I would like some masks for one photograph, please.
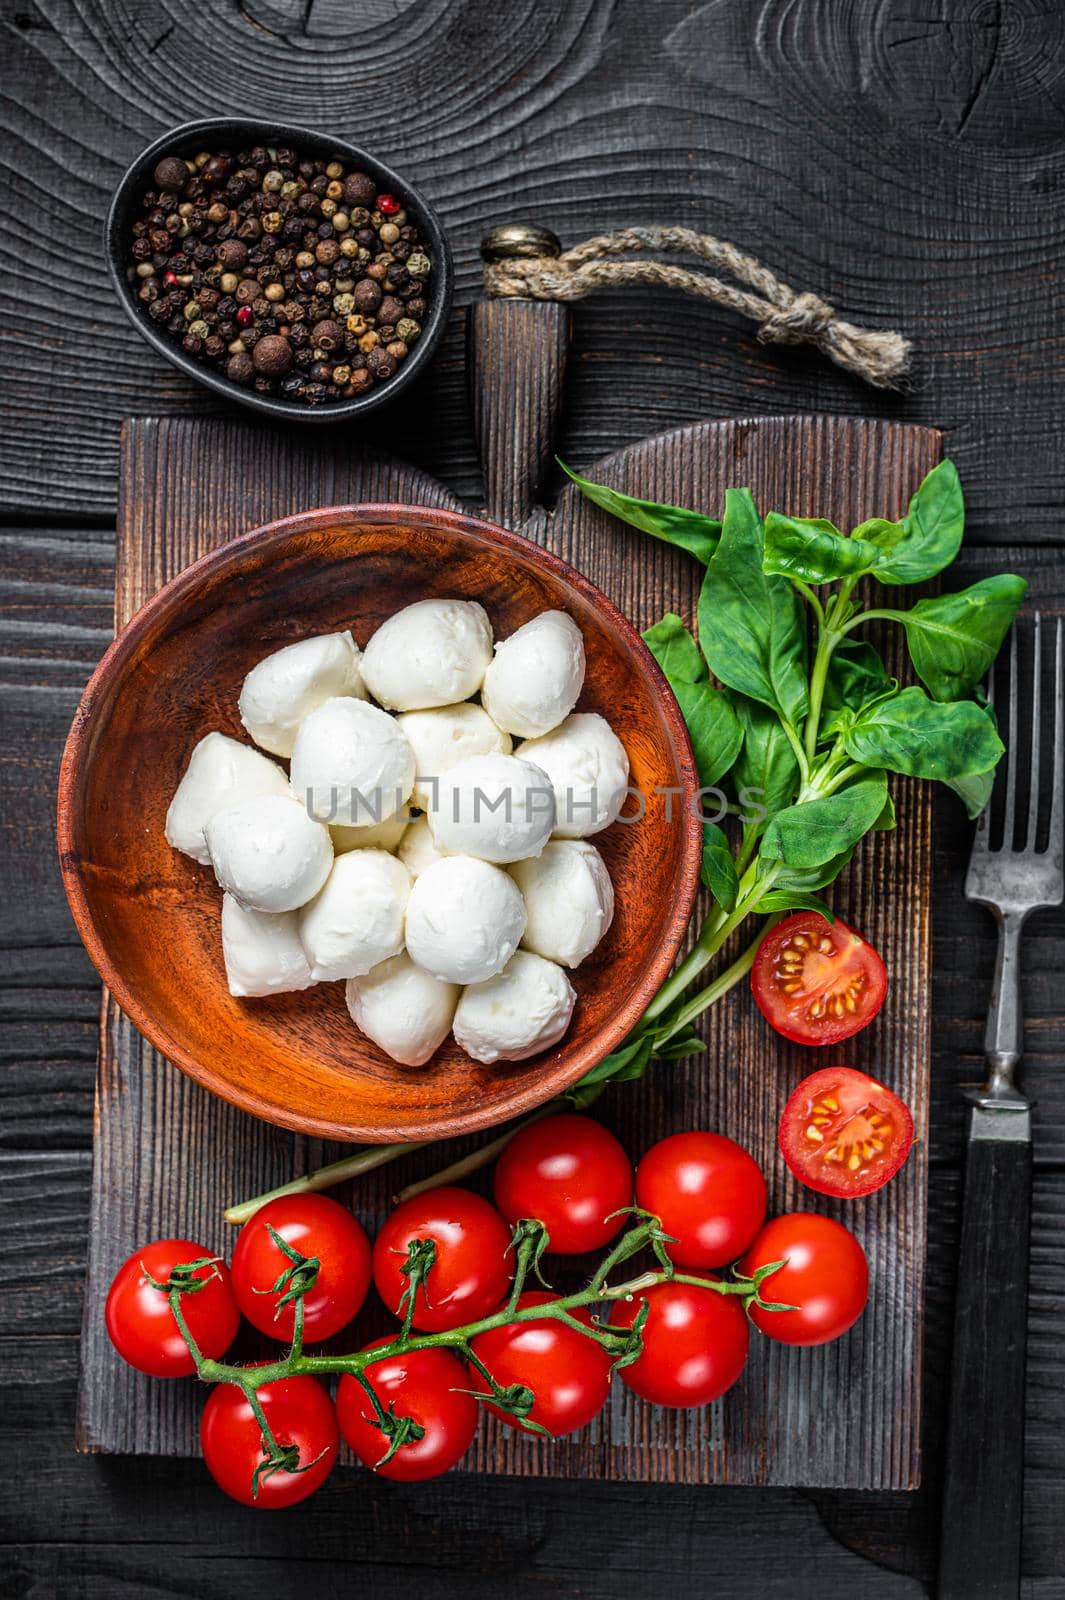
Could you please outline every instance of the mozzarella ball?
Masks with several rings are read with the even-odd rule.
[[[416,776],[411,800],[418,807],[426,811],[436,802],[439,781],[445,772],[468,757],[494,752],[509,754],[513,745],[509,735],[498,728],[486,712],[477,705],[464,703],[455,705],[405,713],[397,718],[397,722],[410,743],[415,754]]]
[[[504,966],[518,946],[525,928],[525,907],[515,882],[497,866],[464,855],[445,858],[426,868],[413,884],[407,909],[406,938],[408,952],[420,967],[442,981],[462,984],[475,983],[493,975]]]
[[[406,829],[397,851],[399,858],[406,866],[415,879],[430,865],[445,858],[435,845],[427,816],[420,816],[412,821]]]
[[[516,863],[509,871],[523,893],[528,921],[522,942],[523,948],[564,966],[576,967],[594,950],[610,926],[614,911],[613,887],[606,865],[595,846],[580,840],[561,839],[549,841],[540,857]]]
[[[209,866],[211,858],[204,834],[205,825],[218,811],[242,801],[262,795],[287,793],[288,782],[282,769],[253,748],[218,732],[211,732],[197,743],[168,809],[164,831],[169,844],[201,863]]]
[[[404,865],[382,850],[354,850],[338,857],[320,894],[300,912],[299,936],[315,979],[327,981],[360,976],[403,949],[404,921],[410,888],[410,876]]]
[[[295,793],[317,819],[350,827],[385,821],[400,811],[410,794],[414,777],[414,753],[393,717],[368,703],[352,698],[332,698],[310,713],[299,727],[291,756],[291,784]]]
[[[594,713],[574,713],[548,734],[519,745],[516,755],[537,765],[547,774],[555,793],[557,819],[554,831],[557,837],[580,838],[595,834],[610,824],[623,800],[630,770],[626,751],[604,718]]]
[[[555,610],[540,614],[496,646],[496,654],[487,671],[482,691],[482,702],[493,721],[510,733],[527,738],[542,735],[556,727],[575,708],[585,676],[585,653],[581,632],[568,614]]]
[[[350,978],[345,988],[348,1010],[357,1027],[393,1059],[410,1067],[422,1066],[432,1057],[449,1033],[459,995],[459,985],[440,981],[417,966],[405,951],[375,966],[367,975]]]
[[[428,813],[434,844],[445,853],[474,856],[496,863],[509,863],[539,854],[551,834],[556,822],[554,792],[547,774],[531,763],[510,755],[494,754],[472,757],[456,765],[440,779],[438,806]]]
[[[390,853],[395,852],[408,827],[409,815],[405,807],[402,813],[378,823],[370,822],[364,825],[350,826],[339,824],[329,825],[329,831],[335,853],[339,855],[354,849],[380,849]]]
[[[334,696],[367,697],[360,670],[360,653],[349,631],[304,639],[281,648],[258,663],[245,678],[239,700],[241,722],[258,745],[282,757],[290,757],[298,727],[305,716]]]
[[[293,912],[271,914],[245,908],[230,894],[223,896],[221,923],[223,955],[230,994],[239,997],[259,997],[309,988],[314,980],[299,938],[297,913]]]
[[[256,796],[216,813],[206,825],[205,836],[218,882],[246,908],[266,912],[283,912],[298,909],[314,897],[328,878],[334,858],[327,828],[311,819],[296,797],[289,794]]]
[[[492,629],[486,613],[479,603],[454,599],[422,600],[399,611],[384,622],[370,640],[362,657],[363,679],[373,697],[388,708],[403,711],[446,706],[466,700],[480,688],[492,655]]]
[[[498,1060],[520,1060],[557,1044],[569,1026],[577,994],[561,967],[537,955],[518,950],[499,974],[464,989],[455,1014],[453,1030],[457,1043],[476,1060],[488,1065]]]

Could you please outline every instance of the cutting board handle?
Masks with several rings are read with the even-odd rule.
[[[524,524],[533,512],[551,460],[562,403],[570,335],[569,308],[556,302],[505,298],[479,301],[472,306],[468,323],[468,372],[474,429],[484,477],[486,514],[493,520],[515,528]],[[560,254],[561,246],[554,234],[533,224],[510,224],[491,230],[482,243],[482,255],[487,259]]]

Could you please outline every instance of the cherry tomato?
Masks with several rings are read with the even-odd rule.
[[[183,1239],[169,1239],[150,1244],[130,1257],[117,1272],[107,1296],[104,1321],[113,1344],[128,1365],[154,1377],[185,1377],[195,1373],[195,1364],[172,1312],[167,1293],[152,1286],[148,1276],[160,1283],[167,1283],[174,1268],[211,1257],[211,1252],[195,1242]],[[182,1296],[181,1308],[187,1324],[202,1354],[217,1360],[225,1354],[239,1329],[239,1313],[229,1273],[223,1262],[207,1263],[192,1275],[207,1286]]]
[[[632,1205],[633,1170],[625,1150],[612,1133],[589,1117],[564,1113],[526,1126],[513,1138],[498,1161],[495,1174],[495,1204],[510,1223],[534,1217],[544,1223],[550,1238],[549,1251],[558,1254],[576,1254],[601,1248],[623,1228],[626,1218],[615,1214]]]
[[[747,1360],[750,1333],[740,1296],[726,1296],[711,1289],[674,1281],[655,1285],[626,1301],[615,1301],[610,1314],[611,1325],[631,1327],[644,1301],[650,1306],[643,1330],[643,1352],[635,1362],[618,1370],[620,1378],[632,1391],[655,1404],[673,1407],[702,1407],[720,1396],[738,1380]]]
[[[402,1203],[388,1218],[377,1237],[373,1249],[373,1277],[379,1293],[387,1308],[402,1317],[400,1302],[409,1282],[402,1272],[411,1241],[432,1238],[436,1244],[436,1256],[425,1283],[417,1288],[413,1326],[425,1332],[446,1331],[480,1319],[495,1311],[505,1297],[512,1274],[511,1258],[507,1253],[511,1234],[496,1210],[480,1196],[456,1187],[439,1187]]]
[[[598,1414],[608,1398],[613,1359],[598,1343],[555,1319],[548,1318],[522,1323],[513,1323],[478,1335],[470,1346],[500,1386],[525,1385],[537,1397],[528,1417],[557,1437],[584,1427]],[[557,1297],[544,1291],[529,1291],[519,1297],[518,1308],[543,1304]],[[489,1403],[487,1408],[508,1424],[518,1426],[514,1418]],[[570,1313],[588,1327],[592,1320],[585,1309]],[[470,1376],[478,1386],[484,1380],[474,1371]]]
[[[400,1446],[390,1460],[379,1466],[389,1444],[375,1420],[373,1405],[361,1384],[348,1373],[341,1377],[336,1401],[341,1433],[360,1461],[388,1480],[408,1482],[423,1481],[443,1474],[456,1464],[471,1444],[480,1414],[476,1400],[467,1391],[473,1386],[464,1364],[444,1349],[428,1349],[388,1355],[364,1370],[385,1411],[393,1410],[396,1417],[410,1417],[424,1429],[423,1437]],[[367,1348],[374,1349],[389,1342],[383,1338]]]
[[[671,1136],[654,1145],[639,1162],[636,1175],[637,1205],[659,1218],[665,1231],[677,1241],[666,1246],[670,1259],[682,1269],[698,1269],[722,1266],[735,1260],[752,1241],[764,1220],[767,1202],[767,1188],[758,1164],[740,1145],[722,1135],[709,1132],[689,1132]]]
[[[287,1343],[292,1339],[295,1315],[294,1301],[279,1304],[290,1287],[291,1279],[275,1290],[274,1285],[294,1265],[271,1237],[270,1228],[305,1257],[318,1259],[320,1264],[312,1286],[304,1296],[304,1341],[308,1343],[324,1340],[345,1327],[362,1307],[369,1287],[371,1252],[366,1232],[349,1210],[324,1195],[312,1194],[281,1197],[267,1203],[244,1225],[238,1237],[232,1259],[233,1282],[241,1312],[253,1326],[274,1339]]]
[[[737,1269],[750,1277],[757,1268],[781,1259],[785,1264],[762,1282],[761,1299],[796,1307],[790,1311],[764,1311],[752,1306],[750,1318],[764,1334],[786,1345],[811,1346],[832,1342],[853,1326],[864,1310],[868,1294],[868,1266],[861,1244],[844,1226],[830,1218],[810,1212],[795,1212],[776,1218],[766,1225]]]
[[[278,1446],[295,1445],[298,1450],[297,1470],[260,1473],[257,1496],[254,1491],[255,1471],[265,1457],[261,1429],[245,1393],[233,1383],[220,1384],[212,1390],[201,1417],[200,1437],[205,1463],[218,1485],[239,1503],[264,1509],[277,1509],[297,1503],[315,1492],[328,1476],[337,1458],[339,1435],[335,1410],[324,1388],[314,1377],[295,1376],[268,1384],[258,1390],[258,1399]]]
[[[784,919],[766,934],[759,948],[751,976],[753,995],[764,1016],[778,1032],[797,1043],[819,1045],[834,1043],[854,1035],[870,1023],[884,1003],[888,975],[879,954],[856,931],[838,919],[832,925],[816,911],[802,911]]]
[[[898,1172],[908,1156],[914,1137],[913,1119],[905,1103],[888,1088],[853,1068],[832,1066],[813,1073],[798,1085],[784,1108],[779,1127],[778,1142],[788,1167],[803,1184],[818,1192],[842,1198],[860,1197],[880,1189]]]

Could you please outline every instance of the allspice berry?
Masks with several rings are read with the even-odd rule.
[[[368,277],[357,282],[353,291],[354,303],[358,311],[367,316],[375,314],[382,300],[382,291],[378,283]]]
[[[249,251],[246,244],[236,237],[230,237],[221,242],[218,246],[215,253],[217,259],[224,269],[228,271],[239,271],[247,264]]]
[[[181,192],[189,180],[190,172],[184,160],[176,156],[163,156],[154,168],[153,175],[155,183],[160,190]]]
[[[377,312],[378,324],[395,325],[404,315],[405,309],[402,303],[392,295],[385,295],[381,300]]]
[[[343,187],[343,198],[349,206],[371,207],[376,196],[377,187],[373,179],[363,172],[348,174]]]
[[[335,350],[342,341],[343,330],[340,324],[332,319],[322,319],[313,325],[311,337],[314,346],[328,352]]]
[[[232,354],[226,364],[226,375],[230,380],[243,385],[251,381],[255,373],[255,367],[252,357],[245,352]]]
[[[266,377],[279,377],[288,371],[292,364],[293,354],[292,347],[287,339],[279,335],[266,335],[255,343],[252,359],[256,372]]]

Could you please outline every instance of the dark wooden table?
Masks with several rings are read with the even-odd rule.
[[[106,281],[99,233],[109,194],[128,159],[166,127],[193,116],[243,112],[303,120],[363,142],[418,178],[439,204],[456,250],[460,308],[477,293],[477,242],[486,225],[522,214],[552,225],[568,242],[622,223],[676,221],[724,234],[859,320],[902,327],[918,346],[917,384],[905,399],[876,396],[809,353],[761,349],[737,320],[708,306],[639,291],[607,295],[580,305],[563,449],[579,465],[645,433],[700,417],[784,410],[864,412],[941,425],[964,477],[971,514],[965,578],[1008,565],[1031,578],[1036,595],[1062,603],[1065,482],[1059,407],[1065,309],[1057,268],[1065,240],[1065,7],[1042,0],[850,0],[363,0],[0,0],[7,70],[2,204],[4,387],[0,457],[3,557],[0,813],[4,853],[0,1156],[0,1423],[5,1431],[0,1593],[44,1597],[319,1595],[540,1596],[908,1597],[932,1592],[962,1127],[958,1085],[976,1076],[993,953],[991,922],[960,898],[968,829],[949,802],[939,806],[935,947],[935,1077],[923,1488],[911,1495],[812,1494],[450,1478],[414,1492],[345,1473],[293,1516],[259,1519],[223,1501],[198,1464],[78,1458],[72,1447],[76,1348],[84,1260],[98,985],[67,914],[54,859],[53,800],[59,749],[84,680],[109,639],[118,424],[128,414],[205,411],[205,397],[156,360],[123,320]],[[1065,916],[1033,920],[1026,946],[1027,1084],[1037,1103],[1024,1550],[1025,1595],[1065,1597],[1065,1352],[1061,1337],[1065,1256]],[[429,380],[367,431],[371,439],[427,468],[476,505],[480,489],[464,391],[460,313]]]

